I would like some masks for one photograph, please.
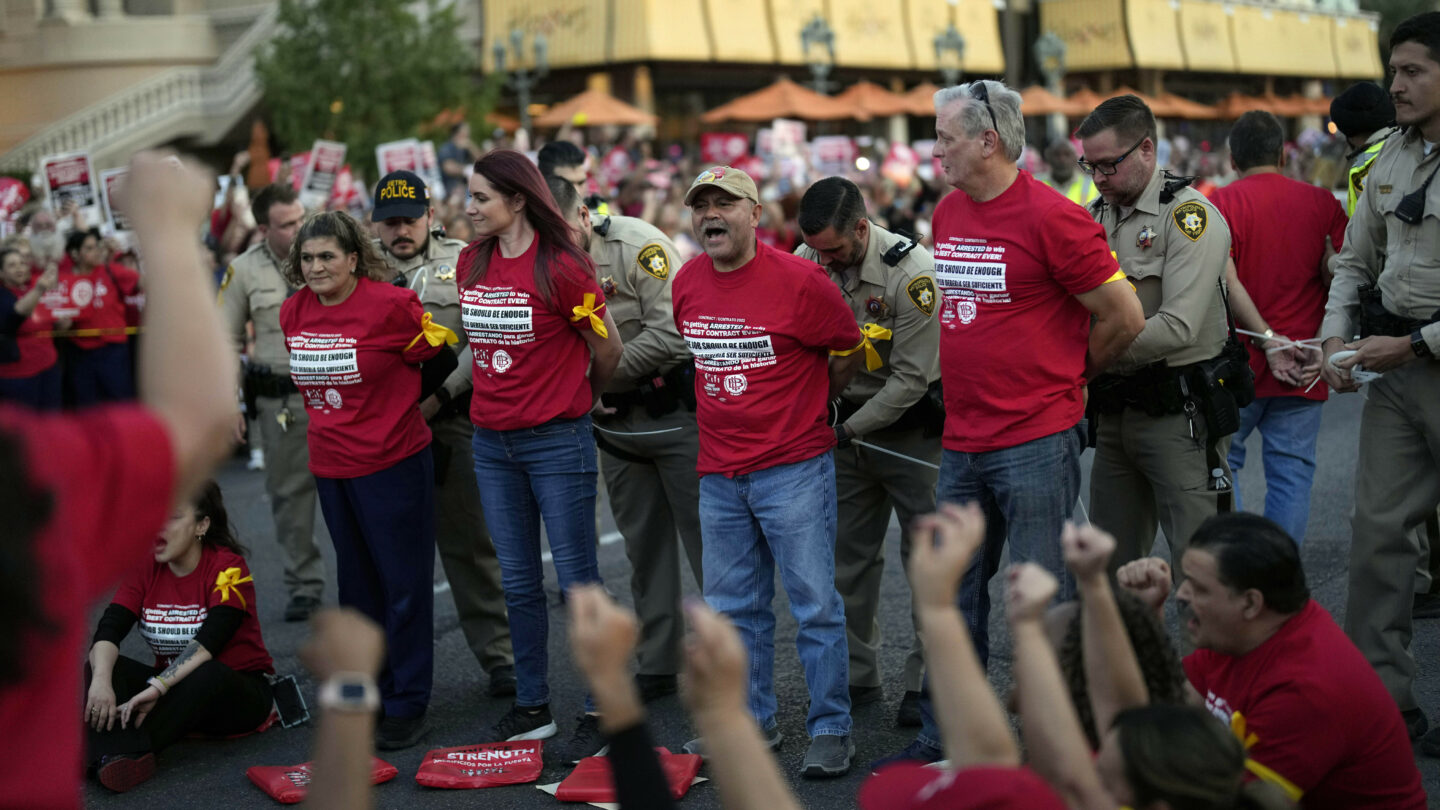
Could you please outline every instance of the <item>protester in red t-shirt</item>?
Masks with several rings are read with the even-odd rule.
[[[65,305],[63,309],[51,307],[56,318],[73,318],[73,329],[96,331],[69,339],[77,351],[66,370],[75,406],[132,399],[135,395],[130,346],[128,342],[125,297],[137,295],[142,286],[140,275],[125,266],[107,262],[105,249],[98,228],[85,231],[71,231],[66,242],[66,256],[59,262],[57,296]]]
[[[1058,540],[1064,520],[1072,514],[1079,494],[1079,456],[1084,446],[1082,386],[1119,356],[1144,327],[1143,310],[1112,255],[1100,226],[1082,208],[1015,166],[1025,142],[1019,94],[997,81],[979,81],[937,92],[937,139],[935,150],[947,183],[959,190],[940,200],[934,215],[935,276],[939,294],[941,378],[947,412],[936,502],[981,502],[990,531],[985,549],[960,586],[960,600],[982,665],[988,661],[989,586],[1008,538],[1011,560],[1039,562],[1062,582],[1061,599],[1073,598],[1075,586],[1063,567]],[[923,727],[902,757],[935,760],[941,755],[939,734],[928,706],[922,705]]]
[[[87,757],[100,783],[115,791],[127,791],[154,774],[154,755],[187,734],[234,735],[253,731],[268,721],[274,697],[267,675],[275,671],[261,635],[255,589],[241,547],[233,535],[218,484],[209,481],[194,504],[178,508],[154,544],[153,558],[123,581],[100,620],[89,654],[87,695],[84,719],[88,729]],[[153,666],[119,654],[118,645],[137,623],[156,660]]]
[[[592,259],[577,246],[538,169],[520,152],[496,149],[477,161],[469,183],[470,201],[466,211],[478,235],[457,260],[462,317],[474,358],[471,418],[476,427],[472,446],[482,510],[499,559],[515,657],[516,702],[489,732],[489,740],[547,739],[558,731],[548,704],[548,612],[541,555],[540,523],[543,519],[560,587],[601,582],[596,555],[595,516],[597,460],[590,415],[621,358],[622,347],[618,331],[605,306]],[[589,696],[582,719],[561,757],[571,762],[596,754],[604,745]]]
[[[1183,661],[1197,701],[1233,729],[1245,744],[1252,774],[1284,789],[1305,810],[1381,810],[1421,810],[1427,803],[1404,720],[1377,674],[1325,609],[1311,599],[1295,542],[1275,523],[1250,513],[1230,513],[1208,519],[1191,538],[1181,563],[1184,579],[1176,595],[1196,650]],[[1159,610],[1168,594],[1171,578],[1168,566],[1157,558],[1143,558],[1120,568],[1117,579]]]
[[[279,319],[290,355],[289,371],[309,415],[308,439],[309,461],[325,521],[336,550],[340,604],[357,608],[386,629],[387,657],[380,681],[385,715],[377,730],[376,745],[383,749],[409,748],[424,734],[433,673],[434,483],[429,429],[419,411],[421,376],[418,365],[441,351],[449,330],[431,324],[414,291],[379,282],[386,272],[384,260],[353,218],[340,211],[311,216],[300,228],[283,269],[292,285],[306,285],[282,304]]]
[[[834,430],[826,424],[828,399],[843,390],[862,359],[863,338],[848,305],[820,266],[767,245],[755,235],[762,209],[754,181],[741,170],[723,166],[705,170],[692,184],[683,202],[692,208],[692,228],[706,253],[684,264],[673,282],[674,320],[696,362],[695,389],[699,430],[700,518],[704,538],[703,575],[706,603],[736,622],[752,662],[748,705],[772,749],[779,744],[773,676],[774,639],[773,582],[777,567],[800,628],[797,645],[810,696],[806,730],[812,740],[801,767],[806,776],[835,777],[848,772],[853,754],[843,602],[834,584],[835,509]],[[688,753],[700,753],[700,739],[686,745]]]
[[[1231,229],[1230,300],[1237,324],[1251,331],[1299,340],[1316,337],[1323,319],[1330,279],[1329,260],[1341,246],[1347,222],[1343,209],[1330,190],[1287,178],[1280,172],[1284,162],[1284,129],[1269,112],[1252,111],[1239,118],[1229,135],[1230,161],[1241,177],[1210,196]],[[1320,372],[1320,350],[1284,346],[1263,338],[1254,338],[1249,348],[1257,398],[1240,412],[1240,426],[1230,445],[1229,464],[1237,477],[1246,459],[1245,439],[1258,427],[1262,435],[1266,488],[1265,516],[1277,522],[1298,542],[1303,543],[1308,520],[1322,403],[1327,399],[1327,385],[1310,386]],[[1235,488],[1236,508],[1240,508],[1240,489]]]
[[[54,340],[40,333],[50,330],[55,325],[49,309],[40,304],[41,296],[56,287],[58,271],[53,268],[32,276],[32,267],[17,248],[0,248],[0,400],[51,411],[60,407],[60,374]]]
[[[0,637],[0,791],[4,804],[20,807],[80,807],[82,725],[80,721],[81,668],[74,664],[82,652],[92,600],[111,588],[120,574],[143,560],[173,503],[188,501],[228,452],[235,419],[234,383],[237,373],[234,354],[215,319],[194,317],[213,305],[214,290],[196,270],[200,257],[193,235],[209,207],[210,185],[205,178],[178,168],[157,154],[136,155],[122,193],[145,204],[125,207],[148,258],[147,272],[155,284],[145,318],[152,338],[140,346],[140,397],[147,409],[128,407],[96,409],[72,417],[43,415],[0,406],[0,512],[6,523],[7,564],[0,566],[0,589],[7,597],[7,629]]]

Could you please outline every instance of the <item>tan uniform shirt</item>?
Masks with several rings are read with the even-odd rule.
[[[462,321],[458,284],[457,260],[466,243],[460,240],[440,237],[431,234],[424,250],[408,260],[402,261],[384,251],[377,241],[377,248],[381,249],[389,268],[405,278],[404,286],[416,292],[424,310],[431,314],[433,322],[444,326],[456,334],[460,342],[453,347],[459,356],[458,366],[445,381],[444,386],[452,398],[461,395],[472,387],[472,359]]]
[[[226,271],[219,293],[219,302],[227,329],[238,352],[243,351],[246,340],[246,322],[254,322],[255,348],[251,361],[255,364],[269,367],[271,373],[289,378],[289,355],[279,323],[279,313],[281,306],[294,289],[284,277],[279,262],[263,240],[234,259]]]
[[[671,287],[674,274],[680,267],[677,250],[672,241],[659,229],[641,219],[623,216],[609,216],[598,221],[590,238],[589,251],[597,266],[597,279],[605,296],[607,309],[618,328],[624,348],[621,359],[609,387],[610,392],[621,393],[635,389],[644,376],[656,371],[665,373],[691,356],[674,323]]]
[[[843,398],[862,407],[845,422],[859,437],[890,425],[923,396],[929,385],[940,377],[938,346],[940,322],[933,316],[938,297],[934,281],[932,254],[918,244],[893,267],[884,263],[883,256],[893,245],[907,241],[872,223],[867,249],[858,273],[854,268],[830,274],[850,306],[860,327],[875,323],[892,331],[891,339],[871,341],[884,364],[872,372],[864,363],[842,393]],[[802,243],[795,254],[818,263],[818,254]]]
[[[1120,266],[1134,286],[1147,320],[1141,333],[1109,371],[1126,374],[1163,359],[1173,368],[1211,359],[1221,352],[1229,331],[1218,284],[1224,275],[1231,244],[1230,229],[1220,213],[1203,195],[1188,186],[1176,192],[1169,204],[1159,202],[1165,178],[1158,168],[1130,212],[1123,216],[1119,207],[1097,200],[1089,210],[1103,227]]]
[[[1332,264],[1334,274],[1320,336],[1350,339],[1357,333],[1359,317],[1358,285],[1378,280],[1384,307],[1393,314],[1412,319],[1429,319],[1440,309],[1440,176],[1427,189],[1423,220],[1415,226],[1402,222],[1394,214],[1402,198],[1419,187],[1440,162],[1440,147],[1424,155],[1424,142],[1414,128],[1392,137],[1373,162],[1354,214],[1347,227],[1344,244]],[[1440,355],[1440,323],[1431,323],[1420,330],[1432,352]]]

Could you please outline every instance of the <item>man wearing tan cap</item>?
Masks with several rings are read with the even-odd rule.
[[[683,266],[672,283],[675,322],[695,358],[704,590],[707,603],[733,620],[752,660],[748,704],[772,749],[781,744],[773,685],[775,616],[772,611],[774,573],[777,566],[799,628],[797,644],[810,696],[806,731],[812,739],[801,769],[805,776],[828,777],[848,773],[853,752],[848,684],[848,656],[842,600],[833,582],[836,522],[834,430],[827,425],[827,401],[844,389],[863,357],[864,338],[836,286],[816,264],[758,243],[755,232],[762,209],[753,179],[732,167],[715,167],[700,173],[685,196],[695,236],[706,253]],[[699,739],[686,745],[687,752],[700,753]]]

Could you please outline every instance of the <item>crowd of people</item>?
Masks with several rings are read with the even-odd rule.
[[[541,525],[567,602],[569,646],[590,687],[556,760],[611,756],[622,807],[671,806],[644,720],[646,702],[676,691],[680,674],[699,735],[684,748],[707,759],[726,807],[798,806],[769,752],[784,744],[774,686],[776,572],[789,600],[808,697],[802,777],[837,778],[854,768],[852,709],[903,686],[897,723],[919,728],[911,746],[875,764],[857,799],[861,807],[1422,808],[1426,801],[1413,751],[1440,754],[1414,690],[1413,620],[1430,612],[1440,486],[1440,298],[1435,143],[1440,141],[1440,11],[1395,28],[1389,94],[1362,83],[1336,99],[1333,117],[1351,149],[1346,200],[1289,176],[1284,127],[1269,113],[1246,113],[1226,138],[1232,181],[1206,192],[1168,170],[1153,113],[1134,95],[1105,100],[1043,157],[1055,167],[1042,179],[1022,168],[1026,132],[1017,91],[978,79],[936,93],[935,173],[892,195],[836,175],[796,189],[734,168],[669,165],[640,148],[612,190],[585,149],[559,138],[536,151],[476,147],[460,127],[443,150],[443,189],[402,170],[379,179],[370,215],[305,210],[289,184],[246,192],[236,177],[215,210],[202,174],[172,158],[139,154],[120,193],[139,251],[118,250],[69,211],[34,213],[23,238],[0,249],[0,449],[5,511],[17,533],[0,576],[18,631],[0,645],[0,753],[24,779],[0,776],[0,795],[25,805],[75,804],[80,762],[111,791],[131,790],[155,773],[157,753],[185,734],[240,735],[269,725],[275,688],[252,580],[211,471],[246,432],[261,448],[288,598],[285,621],[318,621],[308,660],[320,680],[316,799],[361,807],[369,748],[410,749],[428,734],[434,664],[432,570],[438,549],[467,641],[494,697],[514,697],[485,741],[546,740],[560,732],[550,698]],[[1370,385],[1361,422],[1345,628],[1312,600],[1302,563],[1322,399]],[[892,515],[901,519],[913,610],[904,673],[885,675],[878,662],[883,544]],[[1005,614],[1013,646],[1023,757],[986,678],[991,583],[1007,550]],[[606,595],[597,563],[596,502],[601,479],[632,565],[633,614]],[[1260,430],[1268,496],[1261,516],[1241,512],[1234,480],[1252,430]],[[317,503],[335,548],[341,613],[319,611],[325,576],[312,528]],[[88,604],[117,583],[82,666],[80,638]],[[1081,497],[1080,454],[1093,446],[1088,526],[1067,523]],[[1183,660],[1162,619],[1173,589],[1187,637]],[[118,645],[138,623],[155,663],[120,656]],[[683,557],[705,597],[681,606]],[[196,231],[224,261],[214,285]],[[1150,555],[1157,529],[1166,536],[1170,561]]]

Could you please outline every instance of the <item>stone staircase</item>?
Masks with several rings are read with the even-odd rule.
[[[275,32],[279,4],[271,4],[260,11],[215,64],[206,67],[190,66],[172,68],[60,120],[0,156],[0,171],[33,172],[43,156],[70,151],[89,151],[97,170],[122,165],[133,152],[188,137],[205,145],[213,144],[231,130],[260,100],[262,93],[254,68],[254,54]],[[235,19],[216,19],[214,25],[234,26]]]

